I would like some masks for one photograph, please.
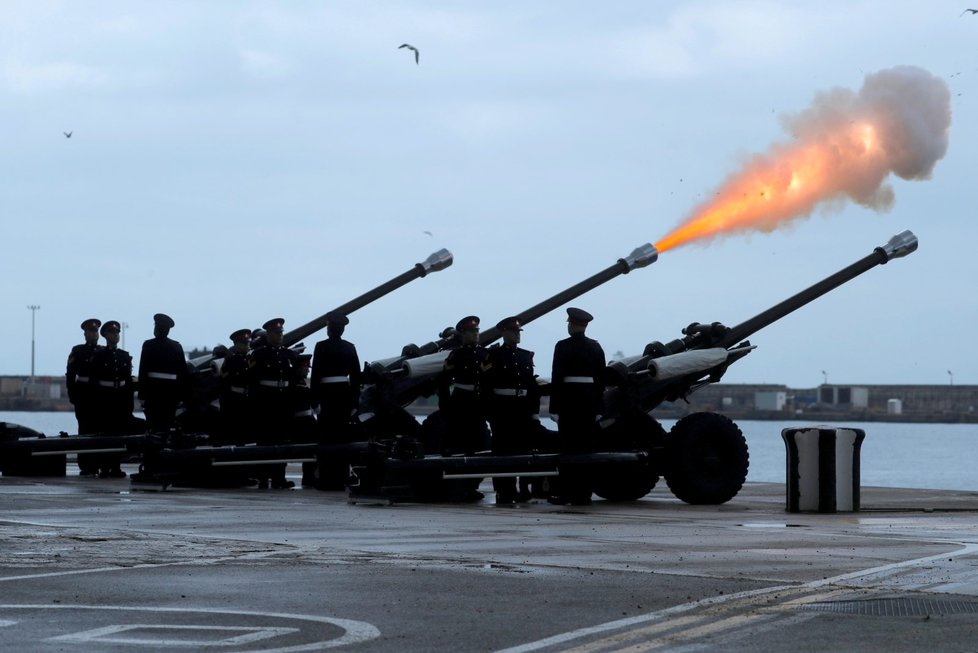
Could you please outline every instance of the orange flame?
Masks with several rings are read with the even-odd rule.
[[[866,194],[865,188],[877,189],[889,172],[889,164],[876,127],[867,119],[836,125],[801,143],[775,146],[767,156],[758,156],[725,182],[712,199],[695,209],[691,217],[655,245],[659,253],[695,241],[746,230],[771,231],[791,219],[808,215],[820,202],[844,195],[855,196]]]

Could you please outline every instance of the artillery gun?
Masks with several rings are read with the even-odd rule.
[[[593,492],[606,500],[637,500],[652,490],[662,475],[675,496],[690,504],[723,504],[738,494],[747,476],[749,457],[746,441],[738,425],[721,414],[700,412],[685,416],[667,433],[650,413],[664,401],[681,400],[705,385],[718,382],[731,364],[747,356],[755,347],[747,338],[767,326],[873,268],[916,251],[918,240],[909,230],[895,236],[867,256],[732,328],[717,322],[708,324],[692,323],[683,330],[683,337],[666,343],[650,342],[641,356],[611,363],[607,368],[606,412],[601,422],[600,442],[592,453],[570,455],[550,452],[511,456],[491,455],[440,457],[418,455],[402,442],[395,442],[385,456],[373,456],[373,465],[357,471],[371,483],[358,491],[365,495],[380,494],[389,498],[412,498],[438,496],[437,485],[458,480],[510,475],[553,477],[573,469],[573,478],[587,478]]]
[[[0,431],[0,473],[7,475],[65,476],[66,456],[80,452],[89,453],[120,453],[130,455],[143,455],[147,446],[157,446],[153,443],[159,439],[140,434],[114,436],[70,436],[64,433],[52,438],[14,424],[5,424]],[[326,326],[327,315],[334,311],[349,314],[375,301],[414,280],[444,269],[452,265],[454,256],[446,249],[441,249],[408,270],[353,299],[283,335],[286,346],[292,346]],[[210,376],[213,354],[189,361],[200,382]],[[207,442],[207,436],[188,435],[181,438],[181,445],[188,447]],[[197,419],[195,426],[208,421]],[[188,429],[205,433],[208,429]]]

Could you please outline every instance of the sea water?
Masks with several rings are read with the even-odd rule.
[[[861,486],[941,489],[978,491],[978,424],[862,423],[827,423],[831,427],[861,428],[867,433],[860,452]],[[785,447],[781,434],[782,428],[799,428],[811,425],[801,422],[759,421],[737,421],[747,441],[750,455],[748,481],[784,483],[786,475]],[[23,425],[52,436],[62,431],[73,434],[77,432],[77,424],[71,412],[0,412],[0,422],[10,422]],[[671,420],[663,420],[663,425],[668,431],[675,422]]]

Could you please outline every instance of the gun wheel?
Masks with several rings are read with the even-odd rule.
[[[616,502],[635,501],[647,495],[655,486],[659,478],[652,470],[649,464],[645,462],[640,464],[612,465],[598,471],[592,482],[593,492],[603,499]],[[662,445],[666,437],[666,433],[662,426],[650,415],[643,413],[617,423],[611,430],[621,429],[623,432],[603,434],[603,439],[620,444],[627,444],[626,448],[636,448],[649,450]]]
[[[665,476],[668,486],[676,497],[687,503],[697,505],[713,505],[725,503],[737,495],[746,479],[749,465],[749,455],[746,441],[741,431],[734,422],[725,416],[713,413],[694,413],[679,420],[672,429],[667,439],[667,469]]]

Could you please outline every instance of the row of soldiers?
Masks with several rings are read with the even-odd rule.
[[[471,454],[487,448],[498,454],[522,454],[538,449],[556,449],[570,453],[587,451],[594,446],[603,401],[605,356],[599,344],[584,333],[593,316],[578,308],[567,309],[568,338],[555,344],[549,411],[558,424],[558,443],[546,442],[548,432],[539,423],[541,391],[534,369],[533,353],[519,347],[522,326],[516,316],[498,322],[503,344],[488,348],[479,345],[479,317],[467,316],[455,325],[462,344],[448,354],[439,381],[439,408],[447,423],[446,438],[441,444],[443,454]],[[212,440],[216,444],[281,444],[292,442],[344,443],[359,439],[355,426],[361,388],[361,366],[355,346],[342,337],[349,320],[343,313],[327,314],[327,338],[317,344],[311,357],[283,345],[284,319],[275,318],[264,323],[261,339],[251,329],[240,329],[229,335],[232,345],[214,369],[219,379],[220,424]],[[118,347],[120,326],[117,321],[86,320],[82,325],[86,342],[72,349],[66,370],[69,398],[75,407],[80,434],[122,434],[142,431],[132,416],[134,391],[141,402],[149,431],[166,431],[174,426],[180,406],[192,397],[191,377],[182,345],[167,336],[175,321],[164,313],[154,315],[154,338],[143,343],[137,380],[132,377],[132,357]],[[497,503],[506,504],[529,499],[529,486],[510,477],[493,479]],[[122,475],[117,459],[83,454],[79,459],[81,474]],[[591,492],[565,476],[562,491],[550,499],[559,503],[587,503]],[[284,476],[284,466],[259,474],[260,482],[277,487],[292,487]],[[322,477],[342,476],[342,470],[319,470]],[[304,468],[304,482],[311,482],[312,469]],[[99,333],[106,339],[106,346],[97,345]]]
[[[491,451],[500,454],[525,454],[537,449],[555,449],[567,453],[581,453],[594,449],[598,435],[598,420],[603,412],[605,356],[599,343],[584,334],[593,317],[583,309],[569,308],[567,312],[568,337],[555,345],[550,390],[550,415],[558,423],[558,443],[545,442],[547,432],[539,423],[540,389],[534,369],[533,352],[520,348],[522,325],[517,317],[506,318],[495,325],[502,335],[502,345],[487,348],[479,345],[480,318],[468,316],[459,321],[455,328],[462,338],[461,346],[448,354],[439,385],[439,408],[446,418],[449,437],[445,452],[470,454],[484,447],[487,420],[491,431]],[[559,489],[548,498],[553,503],[588,504],[592,492],[584,479],[577,479],[572,471],[562,473]],[[532,495],[529,484],[511,477],[496,477],[493,481],[497,504],[505,505],[528,500]]]
[[[232,346],[215,369],[219,379],[217,399],[221,416],[212,440],[216,444],[281,444],[291,442],[343,442],[351,440],[351,422],[360,398],[360,362],[354,345],[341,338],[349,319],[338,312],[327,315],[327,339],[316,345],[312,385],[308,380],[311,356],[283,346],[284,319],[275,318],[263,324],[263,335],[253,342],[251,329],[239,329],[230,335]],[[176,426],[179,413],[190,403],[195,388],[181,343],[167,337],[175,322],[163,313],[154,315],[154,337],[143,343],[137,378],[133,377],[132,357],[119,347],[120,324],[116,321],[85,320],[81,326],[86,342],[71,349],[65,374],[69,398],[75,409],[80,434],[124,435],[148,430],[162,433]],[[119,468],[118,457],[83,454],[79,458],[80,473],[112,477],[125,476]],[[268,479],[259,474],[259,482],[277,487],[292,487],[278,468]],[[134,395],[140,402],[145,415],[145,425],[133,417]],[[98,344],[99,334],[105,338],[105,347]]]

